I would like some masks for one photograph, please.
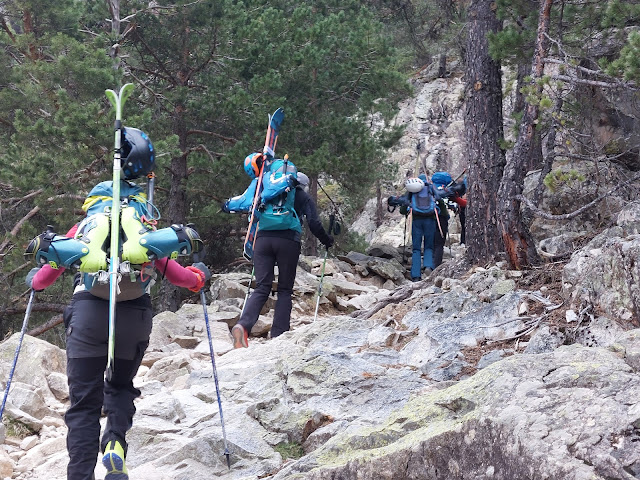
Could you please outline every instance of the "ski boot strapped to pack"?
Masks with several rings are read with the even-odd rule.
[[[134,265],[141,265],[150,261],[149,252],[142,239],[148,234],[154,231],[153,225],[144,222],[136,208],[132,206],[121,207],[121,231],[124,235],[124,242],[122,243],[121,252],[122,260],[127,261]]]
[[[149,260],[153,260],[167,257],[175,260],[178,256],[201,252],[203,247],[203,243],[195,229],[190,224],[185,226],[175,224],[169,227],[147,233],[140,238],[139,243],[148,249],[148,254]]]
[[[31,241],[25,252],[25,258],[33,258],[39,266],[47,264],[56,269],[61,267],[91,273],[107,270],[107,248],[109,244],[109,216],[105,214],[95,214],[81,221],[74,239],[56,234],[51,227]],[[121,257],[123,262],[128,262],[132,265],[142,265],[156,259],[166,258],[175,259],[179,256],[201,252],[203,243],[195,229],[190,225],[174,225],[155,231],[142,226],[140,222],[134,219],[135,209],[126,207],[122,211],[123,218],[122,227],[126,241],[122,245]]]
[[[80,268],[82,258],[89,254],[90,249],[88,245],[78,240],[59,235],[54,232],[52,227],[48,226],[47,230],[38,236],[31,240],[24,253],[25,258],[33,258],[38,265],[42,265],[49,264],[52,268],[57,269],[61,267],[67,268],[74,267]],[[104,264],[106,268],[106,256]]]

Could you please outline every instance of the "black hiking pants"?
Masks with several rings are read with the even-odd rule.
[[[274,266],[278,264],[278,279],[277,298],[271,332],[271,337],[275,338],[290,329],[290,317],[292,306],[291,298],[296,274],[296,269],[300,253],[301,245],[299,241],[273,236],[258,236],[255,242],[253,259],[257,286],[248,299],[239,322],[249,333],[257,321],[261,310],[267,300],[272,288],[272,283],[274,279]]]
[[[104,374],[107,363],[109,302],[94,296],[87,292],[74,294],[70,305],[65,310],[64,315],[67,337],[67,371],[70,400],[70,405],[64,417],[68,428],[67,445],[69,457],[67,480],[92,480],[99,451],[104,449],[109,440],[118,440],[126,450],[125,434],[132,427],[132,421],[135,411],[134,401],[141,393],[132,384],[148,344],[152,323],[152,309],[148,295],[132,300],[118,303],[116,309],[116,329],[114,369],[111,381],[105,381]],[[106,427],[100,442],[100,417],[103,410],[107,417]]]

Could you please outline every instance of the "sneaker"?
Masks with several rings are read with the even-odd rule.
[[[412,277],[411,280],[413,282],[417,282],[421,281],[421,278],[419,277]]]
[[[423,273],[426,275],[430,275],[433,271],[434,270],[429,267],[423,267]]]
[[[107,471],[105,478],[105,480],[128,480],[129,478],[125,462],[125,454],[122,446],[117,440],[108,442],[104,452],[102,462]]]
[[[237,324],[231,329],[231,334],[233,338],[233,345],[234,349],[241,348],[248,348],[248,333],[242,325]]]

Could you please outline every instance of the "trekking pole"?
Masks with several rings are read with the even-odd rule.
[[[247,287],[247,292],[246,292],[241,312],[240,316],[242,316],[250,293],[250,290],[254,275],[255,271],[255,266],[253,266],[252,269],[250,280]]]
[[[406,215],[405,218],[404,226],[403,243],[403,266],[406,262],[406,241],[407,223],[407,219],[408,215]]]
[[[323,280],[325,272],[326,262],[328,254],[329,247],[326,247],[321,271],[321,275],[319,285],[315,310],[314,317],[314,322],[316,321],[319,307],[319,304],[322,293]],[[334,231],[335,223],[335,215],[331,214],[330,217],[328,232],[329,236],[333,233],[339,233]]]
[[[221,400],[217,373],[215,361],[215,354],[213,349],[211,332],[210,329],[205,292],[204,288],[200,290],[201,300],[203,307],[205,321],[208,338],[210,354],[217,397],[222,430],[225,450],[224,452],[229,470],[231,468],[230,457],[230,453],[228,448]]]
[[[28,323],[28,320],[30,315],[35,294],[35,290],[31,289],[31,293],[26,309],[22,327],[20,337],[15,353],[13,362],[7,382],[5,389],[4,397],[0,409],[0,421],[2,417],[13,377],[21,347]]]
[[[115,137],[113,169],[111,218],[110,243],[109,282],[109,295],[108,353],[106,377],[109,382],[113,376],[115,352],[115,325],[116,307],[119,279],[119,261],[120,213],[121,142],[122,128],[122,111],[124,103],[131,94],[134,88],[133,83],[126,83],[117,94],[114,90],[106,90],[105,94],[116,111],[116,119],[114,125]]]
[[[344,220],[340,211],[339,205],[333,200],[322,186],[316,177],[316,182],[318,186],[332,204],[333,212],[338,215],[339,219],[344,223]],[[338,221],[334,223],[335,219],[335,214],[334,217],[330,222],[330,229],[332,228],[335,235],[339,235],[341,231],[341,225]],[[331,230],[327,233],[331,234]]]
[[[448,187],[454,184],[455,183],[466,173],[467,169],[466,167],[457,177],[450,182],[447,186]]]
[[[325,270],[326,263],[328,252],[328,248],[326,248],[322,267],[320,280],[317,294],[317,298],[314,316],[314,322],[316,321],[319,307],[320,300],[322,293],[322,289],[323,281]]]

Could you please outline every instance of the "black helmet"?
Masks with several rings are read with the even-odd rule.
[[[138,129],[130,127],[124,127],[122,130],[121,143],[121,168],[125,179],[130,180],[146,175],[153,171],[155,163],[155,154],[153,146],[149,138],[145,133]]]

